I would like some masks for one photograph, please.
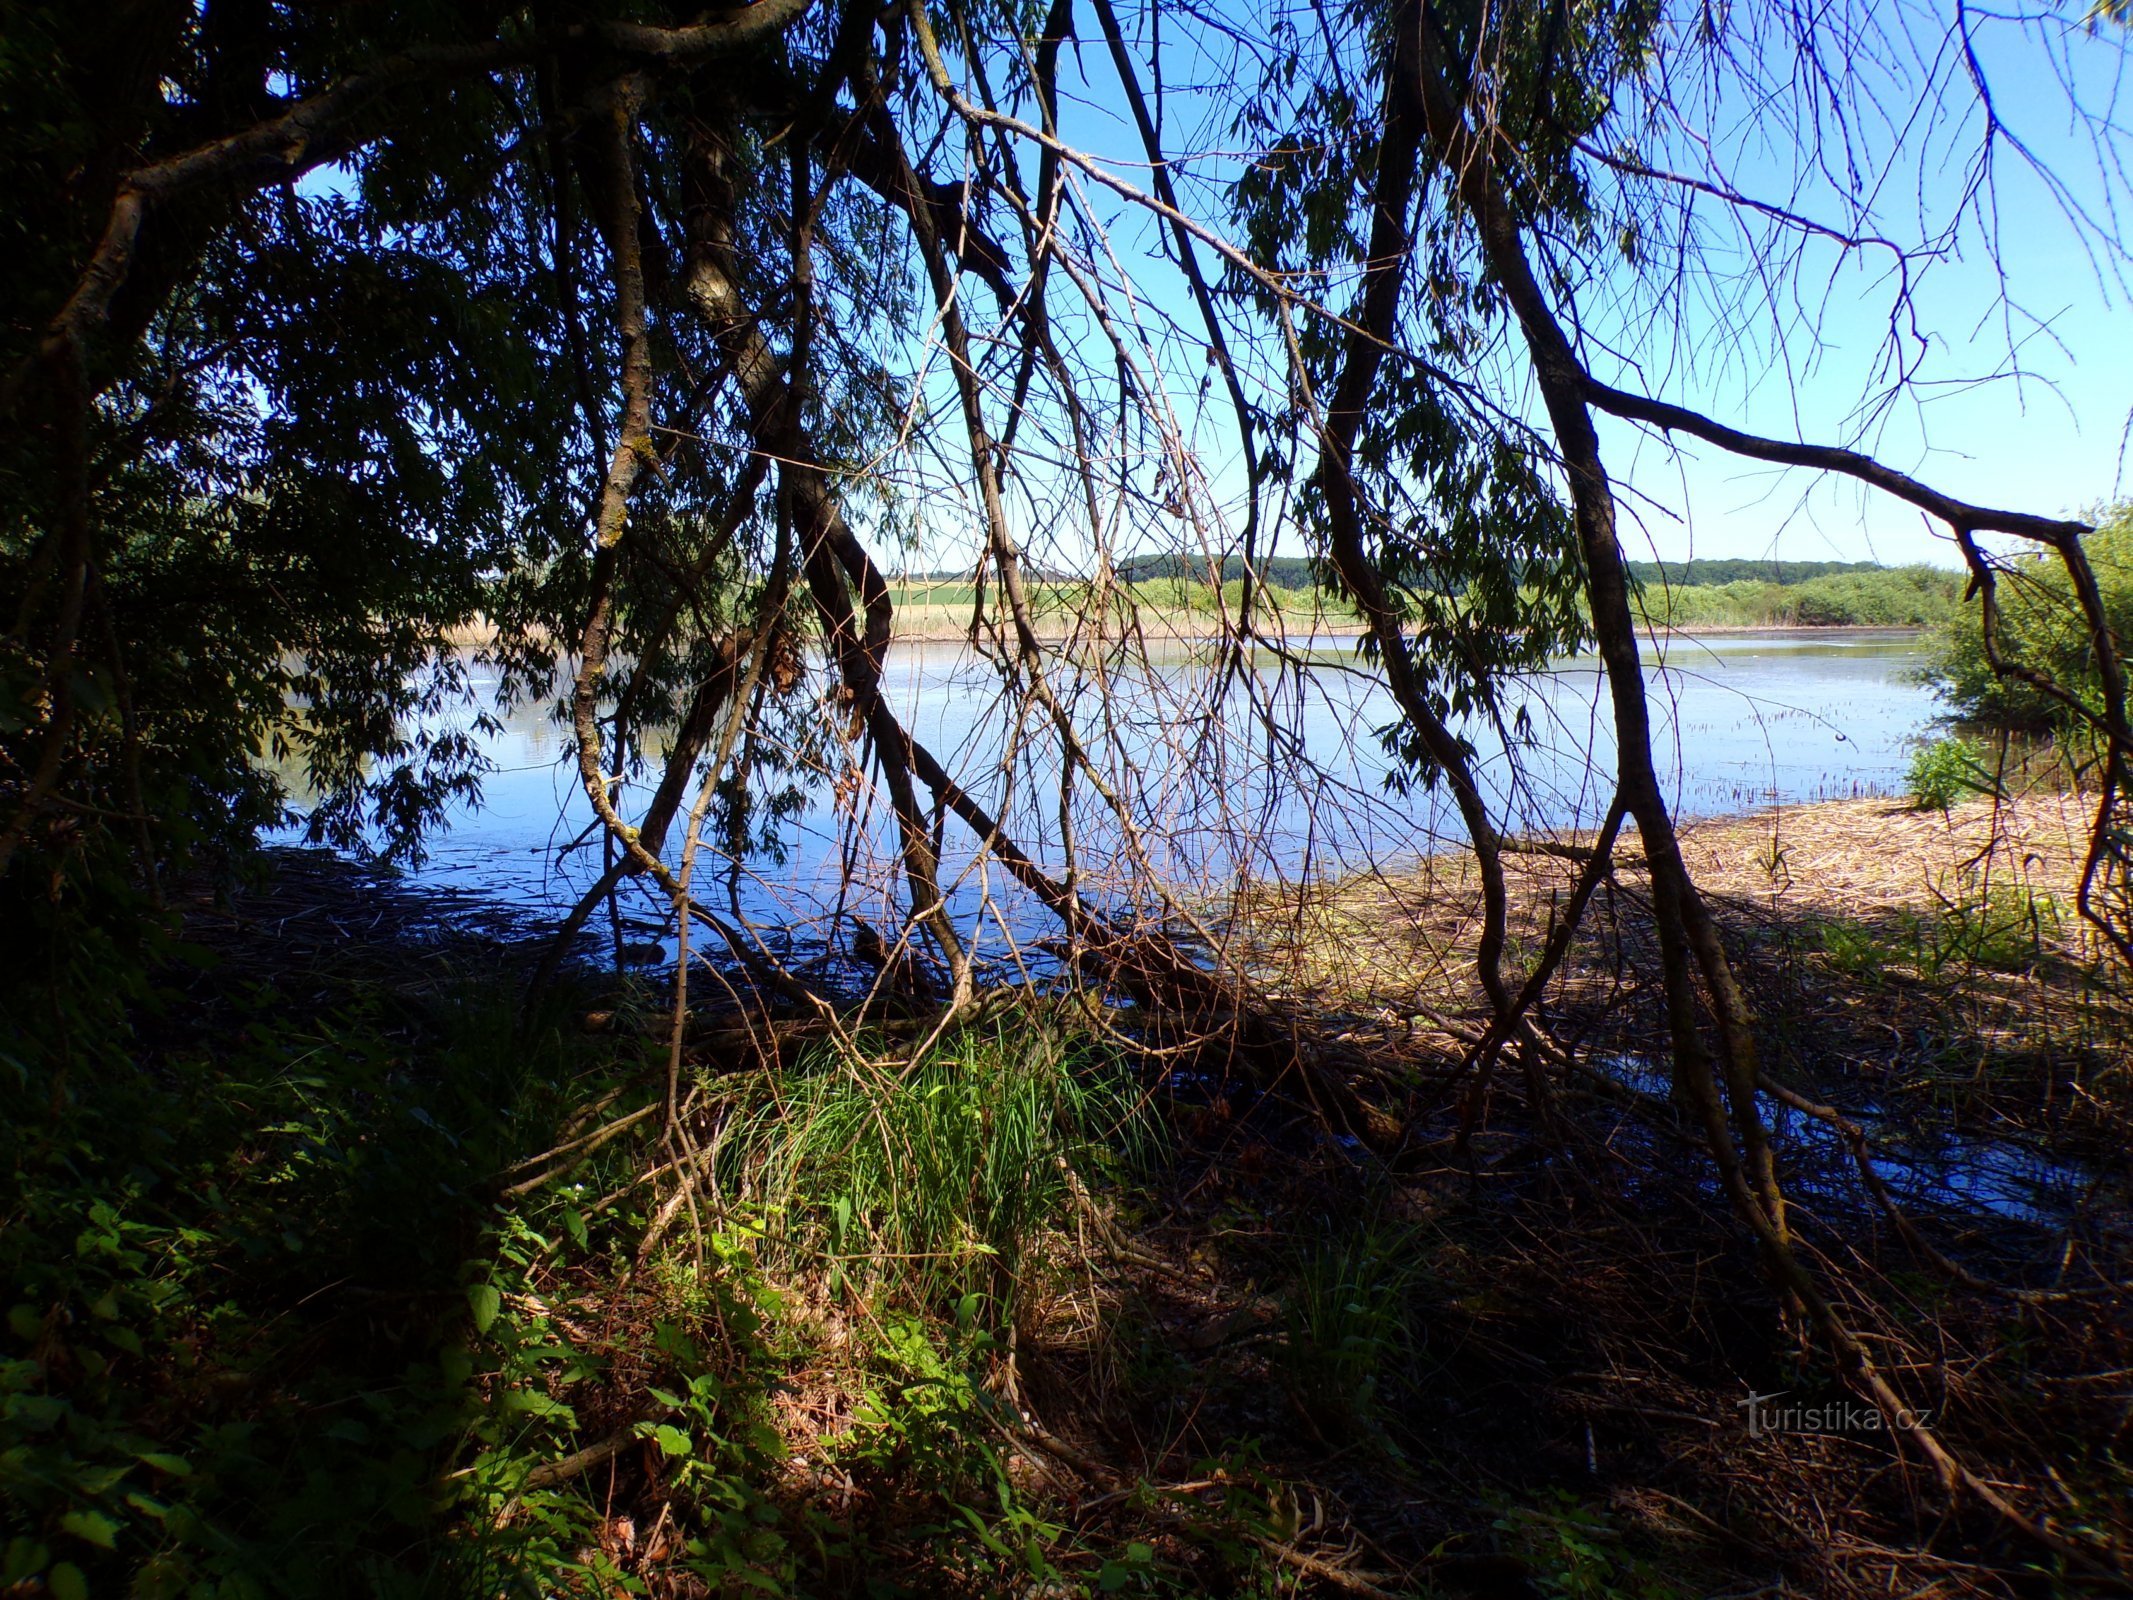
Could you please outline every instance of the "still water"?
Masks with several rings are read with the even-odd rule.
[[[1288,877],[1400,862],[1464,837],[1442,790],[1387,786],[1394,767],[1375,734],[1395,719],[1388,695],[1356,667],[1353,641],[1322,641],[1282,663],[1267,658],[1243,679],[1216,673],[1201,650],[1181,644],[1111,681],[1107,699],[1085,685],[1073,711],[1110,785],[1142,826],[1129,839],[1083,784],[1072,810],[1079,864],[1094,892],[1124,891],[1133,859],[1192,889],[1213,892],[1243,873]],[[1893,792],[1937,704],[1916,678],[1922,648],[1908,633],[1792,632],[1681,637],[1645,650],[1659,762],[1681,816],[1727,815],[1784,803]],[[420,883],[470,892],[548,916],[561,912],[599,873],[598,844],[572,849],[591,821],[563,729],[547,704],[506,709],[479,805],[462,809],[413,877]],[[908,726],[1050,866],[1061,862],[1057,749],[1041,719],[1002,701],[990,668],[958,645],[898,644],[884,686]],[[1464,723],[1496,812],[1515,830],[1592,825],[1611,794],[1612,733],[1596,659],[1576,657],[1521,682],[1495,718]],[[848,866],[885,881],[889,851],[881,801],[843,807],[822,781],[778,831],[781,849],[704,867],[736,914],[788,929],[801,944],[827,937],[839,913],[892,914],[849,889]],[[975,860],[952,818],[943,837],[951,907],[997,953],[1016,924],[1037,932],[994,865]],[[494,679],[475,672],[476,694],[493,695]]]

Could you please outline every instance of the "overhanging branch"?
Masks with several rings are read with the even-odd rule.
[[[1585,397],[1590,404],[1610,414],[1697,437],[1737,455],[1845,475],[1878,488],[1921,509],[1961,531],[2006,533],[2030,539],[2057,550],[2091,531],[2089,524],[1975,505],[1935,489],[1863,453],[1846,448],[1772,439],[1731,428],[1688,408],[1609,386],[1585,375]]]

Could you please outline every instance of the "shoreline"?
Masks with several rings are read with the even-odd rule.
[[[1826,625],[1772,624],[1716,624],[1681,627],[1646,626],[1639,631],[1644,640],[1752,636],[1808,639],[1834,637],[1920,637],[1933,630],[1927,625],[1838,624]],[[968,641],[968,623],[943,620],[907,625],[900,622],[891,632],[892,642],[940,643]],[[1170,625],[1176,618],[1168,615],[1143,620],[1141,631],[1173,642],[1221,642],[1232,636],[1221,630],[1202,627],[1183,630]],[[1363,637],[1368,630],[1362,622],[1304,619],[1311,625],[1291,628],[1281,636],[1289,639],[1346,639]],[[1048,627],[1049,618],[1035,618],[1038,637],[1044,642],[1064,642],[1070,635],[1072,627],[1063,620]]]
[[[1830,624],[1728,624],[1681,627],[1643,626],[1639,637],[1648,642],[1709,637],[1764,636],[1787,639],[1862,637],[1917,638],[1933,631],[1928,625]],[[891,642],[925,644],[967,643],[969,635],[966,613],[958,617],[925,617],[907,621],[900,617],[890,633]],[[1204,625],[1176,626],[1185,619],[1174,613],[1151,613],[1140,622],[1140,632],[1171,643],[1215,643],[1233,637],[1222,630]],[[1362,622],[1298,617],[1299,625],[1282,633],[1284,640],[1344,640],[1362,637],[1368,630]],[[491,649],[500,637],[495,625],[482,620],[450,626],[441,632],[442,644],[453,650]],[[1065,643],[1081,619],[1040,616],[1033,620],[1040,643]]]

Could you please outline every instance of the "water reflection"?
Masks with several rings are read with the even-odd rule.
[[[1097,891],[1126,883],[1135,851],[1171,878],[1213,893],[1242,873],[1294,877],[1407,858],[1463,837],[1442,791],[1387,789],[1392,766],[1374,733],[1396,719],[1385,691],[1356,667],[1352,642],[1300,644],[1288,663],[1267,655],[1244,683],[1215,673],[1201,648],[1179,644],[1107,680],[1103,697],[1086,684],[1073,706],[1098,762],[1146,831],[1129,840],[1084,784],[1070,813],[1083,870]],[[1914,634],[1726,634],[1674,640],[1646,654],[1660,767],[1682,816],[1723,815],[1789,802],[1890,792],[1899,787],[1912,743],[1936,709],[1915,675],[1923,657]],[[550,914],[568,906],[600,872],[600,850],[570,757],[570,740],[548,704],[499,708],[501,730],[482,741],[493,766],[479,806],[461,810],[416,877]],[[1061,860],[1056,744],[1031,708],[1003,702],[990,667],[958,645],[904,644],[892,651],[884,689],[908,725],[1048,865]],[[1500,711],[1513,740],[1478,718],[1466,728],[1496,810],[1518,829],[1590,826],[1609,799],[1614,745],[1597,659],[1582,656],[1522,682]],[[840,811],[825,782],[781,829],[784,860],[758,855],[738,863],[722,893],[734,911],[807,937],[843,910],[877,914],[847,883],[849,866],[884,883],[890,852],[880,802]],[[954,910],[995,952],[1022,912],[994,865],[976,861],[951,821],[944,864]],[[493,703],[495,676],[474,670],[475,693]],[[640,788],[623,794],[625,811],[647,796]]]

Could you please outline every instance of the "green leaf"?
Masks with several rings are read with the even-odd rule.
[[[137,1452],[137,1458],[158,1471],[174,1476],[189,1476],[192,1470],[190,1463],[182,1457],[173,1454],[158,1452]]]
[[[84,1510],[65,1513],[60,1520],[60,1526],[66,1531],[92,1544],[105,1549],[113,1549],[120,1524],[102,1513],[94,1510]]]
[[[5,1408],[5,1417],[31,1430],[39,1430],[55,1425],[70,1409],[64,1400],[52,1396],[32,1394],[15,1394],[8,1397]]]
[[[117,1486],[132,1470],[130,1466],[120,1463],[106,1463],[98,1466],[84,1466],[76,1471],[74,1478],[76,1489],[88,1496],[100,1496]]]
[[[538,1390],[515,1390],[505,1397],[504,1406],[507,1411],[543,1417],[560,1418],[574,1423],[576,1414],[571,1407]]]
[[[0,1557],[0,1582],[15,1585],[43,1570],[49,1555],[47,1547],[25,1536],[17,1536],[9,1541]]]
[[[485,1334],[497,1319],[501,1309],[501,1295],[497,1288],[489,1283],[470,1286],[467,1290],[467,1297],[472,1314],[475,1331],[479,1334]]]
[[[46,1583],[53,1600],[88,1600],[89,1590],[85,1577],[79,1568],[71,1562],[62,1562],[55,1565],[47,1577]]]
[[[669,1424],[661,1424],[654,1431],[652,1435],[664,1455],[671,1457],[684,1457],[691,1453],[693,1445],[689,1434]]]

